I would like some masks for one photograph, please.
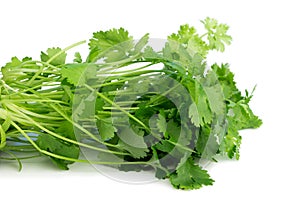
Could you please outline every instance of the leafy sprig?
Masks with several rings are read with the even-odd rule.
[[[156,51],[148,44],[149,34],[145,34],[138,42],[123,28],[95,32],[89,42],[89,54],[85,61],[77,51],[73,63],[66,63],[67,51],[86,42],[84,41],[72,45],[64,49],[50,48],[41,53],[40,61],[29,58],[20,59],[13,57],[11,61],[1,68],[2,75],[0,87],[0,159],[9,160],[17,160],[21,169],[21,160],[44,156],[49,157],[56,166],[66,171],[71,163],[77,162],[107,165],[126,171],[136,171],[154,169],[156,177],[160,179],[168,179],[176,189],[197,189],[213,183],[207,171],[198,164],[201,159],[215,160],[218,154],[238,159],[241,140],[239,130],[258,127],[263,123],[251,110],[249,103],[253,95],[248,93],[241,95],[228,64],[207,66],[205,60],[210,50],[224,51],[225,45],[229,45],[232,39],[227,33],[229,27],[225,24],[220,24],[214,19],[208,18],[202,21],[206,32],[200,35],[196,28],[188,25],[182,25],[177,33],[171,34],[161,51]],[[95,154],[92,159],[86,159],[81,156],[83,149]]]

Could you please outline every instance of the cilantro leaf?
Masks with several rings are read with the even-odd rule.
[[[190,117],[193,124],[197,127],[204,126],[204,124],[207,124],[211,122],[213,118],[213,116],[209,106],[209,100],[202,86],[197,82],[195,82],[196,86],[195,85],[196,95],[193,97],[195,98],[194,103],[191,104],[189,108],[189,117]]]
[[[163,49],[163,54],[164,58],[175,63],[177,62],[180,64],[184,64],[182,65],[186,66],[191,62],[192,58],[192,57],[184,47],[184,46],[180,44],[176,41],[168,41],[170,42],[166,43],[164,48]]]
[[[237,89],[236,83],[234,80],[234,74],[230,71],[229,66],[228,64],[223,64],[220,66],[217,65],[217,64],[213,64],[211,68],[217,74],[219,83],[221,84],[224,96],[226,100],[231,100],[229,101],[237,102],[242,99],[243,99],[242,95],[238,88]]]
[[[165,134],[167,130],[167,124],[165,116],[160,113],[158,116],[157,122],[157,126],[159,130],[161,133]]]
[[[216,84],[216,85],[204,87],[204,88],[211,111],[218,115],[226,114],[225,113],[225,102],[223,94],[222,89],[219,84]]]
[[[78,63],[82,63],[82,58],[80,53],[78,52],[76,52],[74,56],[75,56],[73,62]]]
[[[96,78],[98,68],[96,65],[88,63],[79,63],[77,64],[68,64],[64,65],[60,71],[61,74],[63,78],[66,78],[69,83],[74,85],[76,86],[80,86],[85,84],[89,81]]]
[[[257,128],[262,125],[262,121],[251,111],[249,104],[249,96],[244,97],[238,89],[234,80],[234,74],[230,70],[227,64],[219,66],[215,64],[212,67],[213,71],[217,74],[225,98],[228,103],[226,107],[227,113],[226,118],[228,125],[227,133],[226,134],[221,142],[220,149],[221,153],[226,153],[229,158],[235,158],[239,159],[239,146],[240,148],[242,138],[239,134],[239,130],[250,128]]]
[[[59,155],[69,158],[72,158],[77,159],[79,156],[79,147],[73,144],[68,144],[63,142],[48,134],[39,134],[37,141],[38,146],[42,149],[53,153]],[[58,159],[54,157],[50,157],[54,164],[56,164],[59,168],[64,170],[68,170],[68,165],[74,163],[71,161],[60,159]]]
[[[11,60],[12,61],[6,64],[6,65],[1,68],[1,71],[3,75],[7,74],[9,70],[14,69],[12,68],[19,67],[22,63],[23,62],[16,57],[12,57]]]
[[[125,128],[119,131],[118,130],[118,135],[120,138],[118,144],[118,146],[122,149],[127,151],[135,158],[142,158],[146,156],[149,151],[148,147],[144,141],[143,137],[138,135],[133,131],[129,128]]]
[[[186,159],[186,161],[182,164],[180,163],[175,172],[170,175],[170,181],[173,186],[178,189],[188,190],[193,189],[198,189],[205,185],[212,185],[214,181],[211,179],[206,170],[203,170],[199,165],[195,164],[195,161],[190,156],[188,159],[184,158],[181,159]]]
[[[44,62],[46,62],[50,60],[51,59],[53,59],[50,63],[51,64],[55,66],[57,66],[65,64],[66,58],[67,56],[66,52],[62,52],[62,49],[58,48],[49,48],[45,54],[45,52],[41,52],[41,60]],[[53,57],[54,57],[55,57],[54,60]],[[60,55],[57,55],[58,54]]]
[[[76,138],[73,124],[68,121],[64,121],[60,123],[60,127],[57,129],[57,133],[59,133],[63,136],[73,140],[76,140]]]
[[[116,129],[117,131],[116,127],[114,127],[112,123],[112,119],[109,117],[107,118],[102,118],[99,120],[97,120],[97,125],[99,132],[100,135],[102,140],[108,140],[115,136]]]
[[[149,151],[148,148],[142,147],[145,145],[139,145],[136,143],[133,144],[135,145],[128,144],[124,142],[121,140],[119,140],[118,145],[121,149],[128,151],[132,156],[134,158],[142,158],[146,156],[148,151]]]
[[[199,114],[196,103],[192,103],[189,108],[189,118],[190,118],[192,123],[197,127],[200,127],[200,124],[203,123]]]
[[[173,40],[179,42],[181,44],[188,44],[189,40],[198,33],[194,27],[191,27],[187,24],[184,25],[181,25],[179,30],[177,34],[175,33],[171,34],[168,38],[169,40]]]
[[[174,33],[169,36],[168,39],[169,42],[176,42],[178,46],[181,45],[188,51],[189,55],[193,56],[198,53],[199,54],[203,57],[206,57],[208,50],[208,48],[206,44],[197,33],[197,31],[195,27],[191,27],[187,24],[183,25],[181,25],[179,30],[178,33]]]
[[[20,59],[16,57],[12,57],[10,62],[6,63],[6,65],[2,67],[1,66],[1,71],[3,78],[4,81],[8,84],[13,83],[17,83],[26,77],[32,75],[32,73],[28,72],[28,73],[23,72],[23,69],[31,69],[35,70],[40,68],[37,66],[33,67],[31,66],[30,68],[25,65],[24,66],[24,62],[33,60],[29,57],[26,57],[22,59]]]
[[[153,146],[156,150],[158,150],[162,152],[171,153],[175,146],[176,145],[172,144],[165,140],[163,140]]]
[[[207,36],[208,42],[209,40],[209,45],[208,45],[210,49],[215,49],[215,50],[223,52],[225,49],[225,44],[229,45],[231,43],[232,39],[232,37],[226,34],[229,28],[229,26],[225,24],[219,24],[217,20],[208,17],[203,21],[201,21],[208,32]]]
[[[149,34],[145,34],[135,45],[134,47],[134,51],[130,53],[133,55],[141,52],[143,49],[147,44],[149,40]]]
[[[134,48],[133,41],[133,37],[129,36],[129,32],[124,29],[125,28],[121,28],[117,29],[112,29],[107,31],[103,31],[95,32],[92,39],[90,39],[89,45],[90,49],[90,53],[88,57],[88,62],[94,62],[103,57],[103,53],[111,53],[108,55],[106,54],[106,56],[114,56],[115,57],[110,59],[112,60],[116,58],[116,57],[119,59],[123,57],[123,58],[127,56],[126,52]]]
[[[143,58],[146,60],[154,60],[161,61],[163,58],[162,54],[159,53],[155,51],[154,50],[151,46],[146,46],[143,52]]]

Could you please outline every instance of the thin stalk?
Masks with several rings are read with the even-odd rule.
[[[36,60],[27,60],[29,61],[22,62],[21,66],[20,64],[21,67],[27,65],[27,64],[31,64],[32,63],[38,65],[36,64],[41,64],[41,66],[47,66],[53,69],[59,69],[59,68],[55,66],[50,64],[50,63],[45,62]]]
[[[14,157],[10,158],[6,157],[0,157],[1,160],[23,160],[35,158],[41,157],[41,155],[31,155],[33,156],[21,157]],[[7,153],[7,151],[4,151],[4,153]]]
[[[22,68],[19,68],[17,69],[11,70],[8,72],[13,73],[19,73],[20,71],[24,73],[47,73],[53,74],[57,73],[51,70],[42,70],[42,71],[39,69]]]
[[[119,110],[135,121],[148,131],[151,132],[151,130],[142,122],[137,118],[125,110],[121,109],[123,108],[121,107],[114,102],[112,101],[104,95],[98,92],[97,91],[97,95],[104,100],[110,104],[114,106]],[[84,85],[93,92],[94,92],[94,89],[88,86],[88,85]]]
[[[123,155],[129,155],[128,153],[118,152],[104,149],[96,147],[86,144],[79,142],[73,140],[62,136],[46,128],[39,123],[38,123],[34,120],[25,114],[21,112],[16,109],[16,113],[17,113],[22,116],[35,126],[47,133],[57,138],[62,140],[73,144],[82,146],[86,148],[107,153]],[[113,144],[106,143],[105,141],[105,145],[110,146]],[[23,133],[24,133],[23,129],[22,132]],[[114,144],[113,146],[115,146]]]
[[[78,124],[73,121],[67,116],[59,109],[56,106],[52,105],[53,109],[54,109],[59,113],[60,113],[63,118],[69,122],[75,127],[78,128],[78,129],[86,134],[91,138],[97,142],[101,143],[99,144],[104,144],[104,145],[112,147],[119,148],[119,147],[113,144],[108,143],[100,140],[91,133]]]
[[[48,60],[47,61],[46,63],[49,64],[56,58],[60,55],[73,48],[86,43],[85,39],[84,41],[81,41],[76,43],[69,46],[57,53]]]
[[[19,167],[19,171],[21,171],[22,167],[22,163],[21,163],[19,158],[17,157],[12,153],[8,151],[1,151],[9,155],[15,160],[17,160]]]
[[[105,165],[144,165],[151,166],[154,168],[156,168],[158,166],[150,162],[142,161],[126,162],[128,161],[120,162],[101,161],[87,160],[79,159],[67,157],[55,154],[51,152],[40,149],[37,145],[15,122],[12,122],[12,124],[27,140],[41,153],[55,158],[69,161],[74,162],[87,163]],[[162,167],[158,167],[161,169],[167,173],[168,173],[167,169],[166,169]],[[15,158],[18,160],[21,169],[22,165],[17,157]]]
[[[129,110],[127,111],[133,110],[137,110],[140,108],[138,107],[122,107],[123,110]],[[103,107],[104,110],[119,110],[119,108],[115,107]],[[120,106],[119,103],[118,105]]]

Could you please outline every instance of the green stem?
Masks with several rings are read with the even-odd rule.
[[[10,158],[6,157],[0,157],[0,159],[5,160],[22,160],[36,158],[41,157],[41,155],[31,155],[33,156],[21,157],[14,157]],[[4,151],[4,153],[7,153],[7,151]]]
[[[104,100],[110,104],[114,106],[119,110],[135,121],[148,131],[151,132],[151,130],[142,122],[137,118],[136,117],[132,115],[121,107],[101,93],[97,92],[97,95]],[[85,85],[90,91],[94,92],[94,89],[87,85]]]
[[[76,43],[69,46],[57,53],[48,60],[47,61],[46,63],[49,64],[56,58],[60,55],[73,48],[86,43],[85,39],[84,41],[81,41]]]
[[[75,127],[78,128],[78,129],[86,134],[91,138],[97,142],[99,142],[99,143],[110,147],[119,148],[119,147],[113,144],[108,143],[100,140],[91,133],[78,124],[73,121],[59,109],[56,106],[52,105],[53,109],[54,109],[59,113],[60,113],[63,118],[69,122]]]
[[[12,153],[8,151],[1,151],[9,155],[15,160],[17,160],[19,167],[19,171],[21,171],[22,167],[22,163],[21,163],[19,158],[17,157]],[[0,157],[0,158],[4,158],[2,157]]]
[[[99,161],[95,161],[79,159],[67,157],[55,154],[51,152],[40,149],[36,144],[15,122],[12,122],[12,124],[28,141],[41,153],[55,158],[69,161],[73,162],[88,163],[94,164],[109,165],[148,165],[153,167],[154,168],[158,166],[150,162],[143,161],[123,162],[119,162]],[[160,167],[158,167],[167,173],[168,173],[167,169]],[[16,158],[19,162],[20,167],[21,169],[22,165],[17,157]]]
[[[53,65],[52,65],[49,63],[41,61],[33,60],[29,60],[24,62],[21,64],[21,67],[26,65],[29,64],[33,63],[36,67],[37,64],[41,64],[41,66],[47,66],[53,69],[54,69],[58,70],[59,68]]]
[[[62,136],[46,128],[39,123],[38,123],[34,120],[25,114],[21,112],[16,109],[15,113],[17,113],[20,115],[25,119],[33,125],[37,127],[43,131],[53,136],[66,142],[72,143],[73,144],[82,146],[86,148],[107,153],[123,155],[129,155],[128,153],[120,152],[113,151],[100,148],[96,147],[86,144],[79,142],[73,140]],[[19,129],[18,130],[22,133],[23,133],[27,134],[21,129],[22,131],[22,132],[19,130],[20,128],[18,125]],[[32,145],[32,141],[30,138],[30,142]],[[36,145],[35,142],[34,145]],[[37,148],[39,148],[38,145]],[[34,132],[33,130],[32,132]]]

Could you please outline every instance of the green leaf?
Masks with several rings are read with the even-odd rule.
[[[67,54],[64,52],[62,52],[62,49],[58,48],[49,48],[45,54],[45,52],[41,52],[41,60],[44,62],[46,62],[51,59],[59,53],[61,53],[50,62],[51,65],[57,66],[65,64]]]
[[[210,18],[206,18],[204,21],[200,21],[204,24],[205,29],[208,31],[207,38],[209,42],[209,48],[212,49],[223,52],[225,49],[225,44],[229,45],[231,43],[232,39],[232,37],[227,34],[227,32],[229,28],[229,26],[225,24],[219,24],[217,20],[215,19]]]
[[[193,76],[190,76],[183,81],[184,86],[188,89],[193,101],[190,105],[188,111],[188,115],[191,120],[192,124],[193,124],[197,127],[203,126],[206,124],[212,123],[211,122],[213,118],[213,114],[210,108],[210,105],[208,97],[204,89],[204,85],[203,80],[205,81],[207,79],[197,77],[193,78]]]
[[[61,141],[51,135],[47,134],[39,134],[37,141],[38,146],[43,150],[45,150],[64,157],[69,158],[78,159],[79,155],[79,147],[73,144],[69,144]],[[68,165],[74,163],[71,161],[60,159],[58,159],[54,157],[50,157],[54,164],[56,164],[59,168],[64,170],[68,170]]]
[[[181,132],[181,128],[179,124],[177,123],[172,119],[169,121],[168,121],[167,125],[167,129],[166,131],[168,136],[176,141],[179,137]]]
[[[225,114],[226,107],[225,102],[224,96],[222,90],[222,89],[219,84],[216,84],[216,85],[208,87],[204,87],[205,92],[209,103],[209,106],[212,112],[216,113],[218,115]]]
[[[128,151],[132,156],[134,158],[142,158],[146,156],[148,151],[148,148],[144,148],[140,147],[142,145],[139,145],[135,144],[134,146],[130,144],[128,144],[124,142],[121,140],[119,140],[118,145],[121,149]]]
[[[208,143],[211,132],[212,131],[210,126],[206,125],[204,126],[202,126],[199,131],[199,135],[196,144],[196,149],[197,153],[202,155],[208,146],[209,146]]]
[[[197,127],[200,127],[201,122],[202,123],[200,119],[200,117],[196,103],[192,103],[189,108],[189,118],[190,118],[192,123]]]
[[[205,92],[202,87],[199,87],[199,94],[196,98],[196,103],[195,101],[200,117],[200,125],[202,126],[211,122],[213,117],[209,106],[209,101],[207,96]]]
[[[166,43],[164,48],[163,49],[163,57],[171,62],[183,64],[184,66],[188,66],[192,59],[192,57],[188,52],[184,46],[180,44],[176,41],[170,41]]]
[[[196,77],[194,78],[204,77],[205,72],[207,64],[206,63],[202,56],[198,54],[195,54],[192,58],[191,62],[188,67],[188,71],[191,76]]]
[[[99,120],[97,120],[97,124],[98,130],[102,140],[108,140],[115,136],[114,135],[116,131],[116,129],[113,125],[112,123],[112,119],[110,117],[106,118],[102,118]]]
[[[198,55],[203,58],[205,58],[207,56],[209,49],[208,45],[202,40],[202,38],[197,35],[193,36],[193,38],[192,36],[187,45],[187,49],[189,53],[191,56]]]
[[[174,33],[169,36],[168,39],[169,40],[177,41],[178,43],[183,44],[188,44],[189,40],[198,33],[194,27],[191,27],[187,24],[184,25],[181,25],[179,30],[178,33]]]
[[[56,132],[61,134],[63,136],[73,140],[76,140],[75,131],[74,133],[74,128],[73,124],[68,121],[64,121],[60,123],[60,127],[56,130]]]
[[[124,28],[120,28],[118,29],[112,29],[107,31],[103,31],[95,32],[92,39],[90,39],[89,45],[90,49],[90,53],[88,57],[88,62],[94,62],[101,58],[105,57],[106,61],[115,61],[126,58],[127,56],[127,52],[128,52],[134,48],[133,39],[129,34]]]
[[[95,108],[99,106],[101,104],[98,100],[96,91],[92,92],[87,92],[80,94],[79,93],[76,95],[75,96],[72,103],[72,109],[73,107],[72,114],[73,120],[76,122],[84,120],[92,121],[92,127],[94,124],[94,117],[96,112]]]
[[[183,46],[191,57],[192,57],[196,54],[198,54],[202,57],[206,57],[207,54],[209,49],[205,42],[202,39],[197,33],[196,29],[195,27],[191,27],[187,24],[183,25],[181,25],[179,30],[178,33],[174,33],[169,36],[168,39],[169,42],[176,42],[178,46]]]
[[[190,118],[192,123],[197,127],[200,127],[200,115],[199,115],[196,103],[192,103],[189,108],[189,118]]]
[[[1,71],[4,77],[12,68],[13,70],[15,67],[19,67],[22,63],[23,62],[16,57],[12,57],[11,60],[12,61],[6,64],[6,65],[1,68]]]
[[[76,52],[74,56],[75,56],[73,61],[77,63],[82,63],[82,58],[80,53],[78,52]]]
[[[167,141],[165,140],[163,140],[153,146],[156,149],[163,152],[170,153],[172,152],[175,146]]]
[[[61,74],[63,78],[66,78],[69,83],[76,86],[79,86],[83,85],[89,81],[93,80],[91,79],[96,79],[97,72],[98,68],[97,65],[88,63],[81,63],[79,64],[70,64],[64,65],[60,71]]]
[[[111,62],[115,62],[119,61],[124,60],[132,56],[135,56],[142,52],[142,50],[148,42],[149,34],[146,34],[135,44],[133,39],[125,29],[121,28],[117,29],[113,29],[106,31],[101,31],[94,33],[92,38],[89,43],[90,49],[90,53],[88,57],[88,62],[94,62],[101,59],[107,63]]]
[[[142,51],[143,48],[147,45],[149,38],[149,34],[145,34],[136,44],[134,47],[134,51],[132,55],[136,54]]]
[[[156,60],[161,61],[163,58],[163,56],[159,53],[155,51],[154,50],[152,47],[148,46],[144,49],[143,56],[146,60],[150,59],[148,60]]]
[[[215,64],[212,67],[213,71],[217,74],[219,83],[221,85],[225,100],[231,102],[227,106],[227,118],[234,123],[233,126],[238,130],[249,128],[257,128],[263,123],[252,111],[249,105],[249,102],[252,96],[252,94],[250,97],[246,94],[245,98],[238,89],[234,80],[234,74],[230,70],[227,64],[219,66]]]
[[[219,67],[216,63],[212,66],[212,70],[217,74],[219,83],[221,84],[224,96],[226,100],[230,100],[234,102],[238,102],[239,101],[243,98],[240,91],[239,90],[236,85],[236,83],[234,80],[234,74],[230,71],[229,66],[228,64],[223,64],[220,66]]]
[[[144,141],[143,136],[136,135],[138,134],[134,132],[129,128],[124,128],[122,131],[121,129],[119,133],[118,131],[118,135],[120,139],[118,143],[118,146],[122,149],[127,151],[135,158],[142,158],[146,156],[149,151],[148,147]]]
[[[240,100],[237,104],[233,103],[229,106],[228,113],[227,112],[228,129],[226,134],[220,146],[220,151],[227,154],[229,158],[234,158],[239,159],[239,150],[241,143],[242,137],[240,136],[238,131],[243,129],[250,128],[257,128],[261,126],[262,122],[258,117],[254,115],[248,104],[246,104],[244,100]]]
[[[257,128],[261,126],[262,122],[253,112],[250,108],[249,105],[242,100],[243,101],[239,101],[236,105],[235,103],[232,108],[229,109],[233,110],[231,112],[232,123],[234,123],[235,127],[239,130],[251,128]]]
[[[185,190],[198,189],[205,185],[212,185],[214,181],[211,179],[206,170],[203,170],[200,166],[196,165],[193,159],[194,158],[189,157],[188,159],[184,158],[181,159],[186,159],[186,160],[183,164],[179,164],[175,172],[170,175],[170,180],[172,185],[176,188]]]
[[[25,64],[24,66],[24,62],[32,60],[32,58],[28,57],[26,57],[21,60],[16,57],[12,57],[11,60],[11,62],[6,63],[6,65],[2,67],[1,68],[1,72],[3,76],[3,80],[8,84],[21,81],[25,79],[23,78],[29,76],[33,73],[27,72],[29,73],[25,73],[20,69],[27,69],[25,68],[33,69],[37,69],[41,68],[38,66],[32,67],[33,66],[27,67]]]
[[[166,119],[161,113],[158,115],[157,126],[158,128],[161,133],[165,134],[165,133],[167,129],[167,124]]]
[[[188,147],[192,138],[192,130],[194,129],[183,121],[179,124],[172,119],[167,123],[167,128],[165,137],[169,139],[172,142],[176,144],[175,148],[177,149],[172,152],[173,157],[174,156],[177,157],[181,157],[181,154],[186,152],[185,147],[188,151],[189,148]]]
[[[220,147],[220,151],[223,152],[225,152],[230,159],[234,158],[235,155],[236,159],[239,159],[239,150],[241,143],[242,137],[239,135],[238,130],[232,127],[230,127]]]

